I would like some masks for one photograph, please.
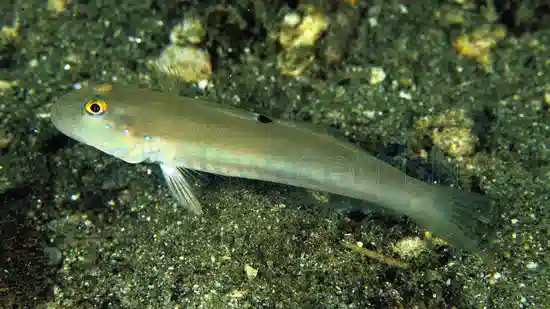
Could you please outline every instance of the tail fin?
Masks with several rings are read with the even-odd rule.
[[[464,192],[452,188],[433,185],[432,188],[432,193],[425,198],[417,199],[410,203],[421,203],[424,205],[411,205],[411,207],[431,207],[433,211],[425,212],[426,215],[421,218],[414,218],[436,235],[447,241],[454,246],[479,254],[487,260],[488,256],[482,249],[489,249],[489,243],[494,227],[491,220],[493,215],[491,200],[485,196],[470,192]]]

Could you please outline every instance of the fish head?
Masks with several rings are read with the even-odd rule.
[[[138,163],[145,160],[141,144],[133,134],[132,126],[133,122],[132,116],[125,112],[117,97],[111,93],[113,89],[111,85],[103,85],[89,84],[88,86],[73,91],[59,98],[51,107],[51,121],[57,129],[69,137],[130,163]]]

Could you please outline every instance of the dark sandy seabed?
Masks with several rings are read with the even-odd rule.
[[[300,3],[279,1],[236,1],[221,4],[208,1],[1,1],[0,18],[3,28],[0,40],[0,144],[2,156],[0,164],[0,235],[0,308],[550,308],[548,270],[550,199],[550,7],[539,0],[530,5],[504,0],[493,7],[479,1],[312,1],[332,22],[305,55],[313,57],[299,77],[284,76],[277,61],[284,49],[274,37],[284,15],[296,10]],[[144,84],[151,87],[161,84],[145,65],[168,45],[171,28],[191,11],[202,17],[207,36],[199,46],[212,56],[212,88],[204,91],[191,84],[180,85],[182,94],[239,106],[278,117],[316,123],[344,134],[369,152],[403,169],[415,177],[486,194],[496,210],[490,225],[492,246],[498,253],[490,266],[475,255],[437,243],[413,257],[402,258],[393,250],[394,244],[423,235],[423,230],[408,219],[378,211],[364,213],[322,206],[324,196],[281,185],[204,175],[198,178],[205,215],[197,218],[174,206],[156,165],[130,165],[63,136],[48,121],[50,103],[84,80]],[[388,259],[379,261],[343,244],[357,242]],[[406,260],[408,267],[395,266],[391,259]],[[374,80],[381,68],[386,77],[381,81]],[[300,57],[285,64],[300,66]],[[497,34],[485,29],[502,29]]]

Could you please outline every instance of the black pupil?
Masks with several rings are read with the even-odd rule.
[[[93,103],[92,105],[91,103],[90,110],[94,113],[99,113],[101,110],[101,106],[97,103]]]

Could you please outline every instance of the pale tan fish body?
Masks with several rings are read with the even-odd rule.
[[[192,169],[216,174],[261,180],[318,190],[372,202],[406,215],[447,240],[466,249],[477,250],[478,239],[472,227],[477,227],[484,214],[476,213],[486,200],[481,196],[440,186],[428,184],[408,176],[401,171],[346,142],[295,123],[271,119],[265,116],[204,101],[186,98],[170,92],[166,93],[125,85],[91,85],[60,97],[52,107],[51,118],[55,126],[66,135],[130,163],[149,161],[160,165],[171,191],[178,201],[199,215],[202,211],[201,207],[184,175],[185,169]]]

